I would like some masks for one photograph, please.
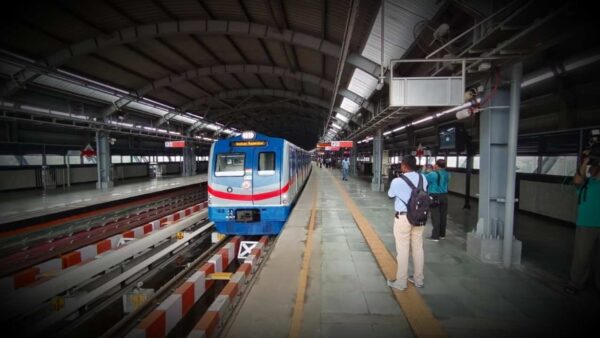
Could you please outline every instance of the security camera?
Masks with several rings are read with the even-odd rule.
[[[471,104],[467,108],[460,110],[456,113],[456,118],[459,119],[464,119],[470,117],[476,113],[480,112],[480,103],[477,98],[473,98],[467,101]],[[465,96],[467,96],[466,94],[465,92]]]
[[[450,28],[448,24],[444,23],[443,23],[434,31],[433,36],[436,40],[441,38],[448,34]]]
[[[467,90],[464,94],[465,103],[466,102],[472,100],[478,96],[478,89],[473,87],[468,89]]]
[[[470,117],[472,114],[469,109],[465,109],[458,111],[456,114],[456,118],[460,120],[460,119],[464,119]]]

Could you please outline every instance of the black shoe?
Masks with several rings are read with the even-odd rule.
[[[445,236],[440,236],[439,239],[445,239]]]
[[[427,241],[428,240],[435,242],[439,242],[439,238],[427,237]]]

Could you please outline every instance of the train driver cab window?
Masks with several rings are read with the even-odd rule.
[[[263,176],[274,175],[275,173],[275,153],[273,152],[260,152],[259,156],[258,175]]]
[[[245,153],[222,153],[217,155],[217,161],[215,171],[215,176],[244,176]]]

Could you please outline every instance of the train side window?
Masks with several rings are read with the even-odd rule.
[[[217,161],[215,171],[215,176],[244,176],[245,153],[222,153],[217,155]]]
[[[258,175],[263,176],[274,175],[275,173],[275,153],[273,152],[260,152],[259,154]]]

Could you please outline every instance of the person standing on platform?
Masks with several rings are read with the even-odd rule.
[[[595,245],[600,245],[600,214],[599,210],[600,202],[600,158],[596,159],[592,159],[591,165],[588,151],[574,177],[574,182],[577,186],[578,202],[574,248],[570,274],[570,280],[564,291],[569,294],[574,294],[584,289],[590,271],[592,266],[598,266],[596,250],[594,250]],[[600,290],[600,272],[596,271],[595,282],[597,290]]]
[[[387,280],[388,286],[404,291],[407,287],[407,282],[411,282],[417,287],[424,287],[424,263],[423,236],[424,226],[414,226],[409,223],[407,216],[407,205],[411,196],[412,189],[406,181],[401,177],[397,177],[392,180],[388,192],[388,196],[394,199],[394,208],[395,210],[393,230],[397,255],[397,267],[396,280]],[[417,188],[421,182],[423,190],[427,191],[427,181],[424,175],[417,172],[416,158],[410,154],[403,157],[401,165],[401,173]],[[408,278],[408,273],[409,253],[412,249],[413,270],[414,270],[413,278]]]
[[[438,159],[433,168],[434,170],[426,174],[425,176],[428,182],[428,192],[432,198],[432,202],[430,211],[433,228],[431,236],[427,239],[437,242],[440,238],[444,240],[446,233],[448,202],[448,189],[449,175],[446,169],[446,162],[442,159]]]
[[[342,162],[342,171],[343,177],[341,178],[345,181],[349,180],[348,179],[348,175],[350,166],[350,162],[347,156]]]

